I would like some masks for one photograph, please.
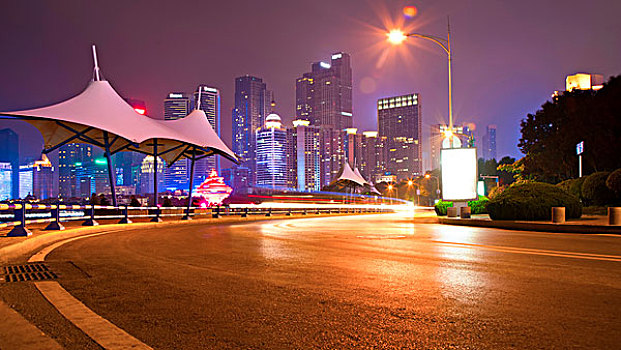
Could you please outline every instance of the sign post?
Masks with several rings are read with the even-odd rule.
[[[580,141],[576,146],[576,152],[578,156],[579,176],[579,178],[582,177],[582,154],[584,150],[584,141]]]

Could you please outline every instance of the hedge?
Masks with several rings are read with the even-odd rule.
[[[566,207],[566,218],[580,218],[582,211],[582,206],[579,199],[560,188],[551,184],[535,182],[513,184],[499,195],[489,201],[486,207],[491,219],[496,220],[551,220],[551,207]]]
[[[602,205],[609,204],[613,200],[614,196],[611,190],[606,185],[606,181],[610,174],[609,172],[596,172],[586,177],[582,186],[582,196],[586,205]]]
[[[467,203],[471,210],[471,214],[483,214],[487,213],[486,209],[486,205],[489,200],[486,196],[479,196],[479,199],[475,201],[468,201]],[[443,216],[447,215],[447,208],[454,206],[452,202],[439,201],[434,207],[435,212],[439,216]]]

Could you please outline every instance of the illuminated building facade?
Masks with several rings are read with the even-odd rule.
[[[576,73],[577,74],[566,76],[566,91],[571,91],[575,89],[582,90],[600,90],[603,86],[604,80],[602,74]]]
[[[236,193],[246,193],[249,187],[250,173],[250,169],[245,167],[237,166],[233,166],[235,167],[227,168],[222,170],[222,176],[225,183],[233,188]]]
[[[166,167],[164,171],[164,177],[165,189],[169,191],[173,191],[180,190],[187,191],[189,184],[189,177],[191,162],[188,158],[178,160],[169,167]],[[194,182],[193,185],[195,187],[203,181],[198,182]]]
[[[340,130],[320,127],[320,139],[321,185],[322,187],[330,184],[332,180],[337,179],[343,163],[346,159],[345,144],[344,140],[346,136],[346,132],[344,130]]]
[[[422,146],[421,133],[422,121],[420,101],[420,96],[417,92],[412,94],[383,98],[378,100],[377,104],[379,135],[386,138],[387,148],[386,171],[400,179],[411,178],[422,174]]]
[[[444,124],[435,124],[431,126],[429,142],[430,146],[430,154],[432,170],[435,169],[440,169],[440,152],[442,148],[449,148],[449,143],[445,135],[449,128]],[[453,147],[457,148],[468,147],[468,139],[472,134],[472,130],[467,126],[453,126],[453,132],[455,135],[453,141]]]
[[[13,178],[13,170],[11,162],[4,162],[0,161],[0,200],[6,200],[14,198],[18,198],[12,195],[12,191],[14,183]]]
[[[272,188],[285,188],[287,185],[287,178],[286,174],[287,164],[286,150],[287,136],[286,130],[282,125],[281,118],[276,114],[272,113],[265,118],[265,123],[263,127],[256,130],[256,186]]]
[[[250,186],[254,185],[254,178],[256,174],[256,132],[263,124],[264,119],[269,107],[267,100],[271,95],[266,88],[266,84],[259,78],[247,75],[235,79],[235,104],[232,113],[233,123],[232,128],[233,152],[240,157],[241,162],[241,166],[250,169],[251,175],[250,182]]]
[[[19,172],[20,190],[20,194],[19,198],[24,198],[29,195],[33,195],[38,199],[42,199],[53,198],[57,196],[54,178],[54,168],[46,155],[44,153],[41,158],[43,159],[20,166]]]
[[[138,193],[143,194],[153,193],[154,185],[153,179],[154,165],[154,159],[152,155],[148,155],[143,158],[140,170],[140,184]],[[158,192],[163,191],[165,182],[164,176],[164,172],[165,162],[159,157],[157,157],[157,168],[158,174],[157,178],[158,182]]]
[[[287,187],[295,189],[299,191],[319,191],[321,187],[321,175],[320,128],[315,126],[311,126],[309,120],[299,119],[293,122],[293,128],[287,129]]]
[[[89,196],[91,193],[90,179],[86,185],[86,177],[89,176],[87,167],[94,161],[93,153],[93,149],[91,145],[76,143],[70,143],[59,148],[59,195],[64,198],[81,197]]]
[[[169,93],[167,97],[164,100],[164,120],[174,120],[186,117],[191,111],[191,101],[187,94],[183,93]]]
[[[364,178],[370,181],[384,174],[386,170],[385,166],[386,152],[386,137],[380,137],[378,131],[366,131],[362,133],[362,139],[360,143],[360,155],[358,158],[358,167]]]
[[[312,63],[311,72],[305,74],[296,80],[296,108],[297,118],[309,120],[313,126],[318,126],[340,130],[351,128],[353,124],[352,91],[352,73],[350,56],[345,53],[339,52],[332,55],[330,63],[322,62]]]
[[[19,198],[19,136],[12,130],[7,128],[0,130],[0,162],[6,163],[10,164],[11,169],[9,173],[11,180],[9,198]],[[5,172],[9,171],[6,166],[2,169]],[[6,182],[6,179],[2,180]]]
[[[221,104],[220,99],[220,91],[216,88],[203,85],[199,86],[200,92],[200,104],[198,103],[199,96],[199,92],[194,92],[195,107],[200,105],[200,109],[204,111],[210,124],[218,136],[219,138],[221,136],[220,127]],[[195,176],[194,183],[201,183],[209,176],[211,169],[215,169],[218,173],[220,170],[220,157],[212,156],[196,161],[195,168]]]

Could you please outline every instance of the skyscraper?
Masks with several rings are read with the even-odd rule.
[[[4,173],[4,181],[10,180],[10,185],[5,183],[5,187],[10,188],[7,199],[12,198],[16,199],[19,198],[19,139],[17,134],[12,130],[7,128],[0,130],[0,162],[4,163],[2,170]]]
[[[320,156],[320,128],[315,126],[310,126],[309,120],[300,119],[293,121],[293,128],[287,129],[287,186],[302,191],[319,191],[321,187]]]
[[[194,92],[194,102],[197,107],[204,111],[210,124],[218,136],[221,137],[220,128],[220,112],[221,108],[220,95],[220,91],[216,88],[204,85],[200,85],[200,104],[199,101],[199,92]],[[207,178],[212,168],[220,172],[220,157],[212,156],[196,161],[195,167],[195,176],[194,183],[199,184]]]
[[[59,193],[61,197],[66,198],[86,196],[91,195],[90,188],[90,181],[87,188],[80,183],[87,175],[87,166],[93,162],[93,150],[91,145],[76,143],[70,143],[59,148]]]
[[[482,139],[482,147],[483,145],[482,154],[483,159],[497,159],[496,144],[496,125],[488,125],[486,128],[486,132]]]
[[[232,113],[233,123],[232,128],[233,152],[240,157],[241,166],[250,169],[250,177],[251,181],[250,186],[254,184],[253,178],[256,178],[256,131],[263,125],[263,121],[270,105],[266,105],[266,96],[267,92],[266,85],[261,78],[246,75],[235,79],[235,104]]]
[[[164,120],[173,120],[183,118],[187,116],[191,111],[191,102],[189,97],[184,93],[169,93],[167,97],[164,100]]]
[[[387,145],[387,156],[386,167],[387,171],[401,179],[411,178],[411,177],[422,174],[422,158],[421,129],[422,123],[420,103],[420,96],[416,93],[406,95],[383,98],[378,100],[378,118],[379,136],[386,137]]]
[[[352,105],[352,73],[350,56],[345,53],[339,52],[332,55],[330,63],[322,62],[312,63],[311,72],[305,74],[296,80],[296,108],[297,118],[309,120],[313,126],[318,126],[340,130],[352,127],[353,110]]]
[[[54,182],[54,168],[46,155],[44,153],[41,160],[29,162],[25,165],[20,166],[19,172],[20,184],[20,198],[24,198],[30,194],[39,199],[44,199],[56,197]]]
[[[375,181],[376,178],[384,174],[385,170],[386,137],[379,137],[378,132],[376,131],[365,131],[362,135],[362,140],[360,144],[360,157],[358,163],[358,168],[365,179],[369,181]]]
[[[265,118],[265,125],[256,130],[256,185],[261,187],[278,188],[283,188],[287,186],[287,180],[286,171],[287,167],[286,150],[287,135],[286,130],[282,125],[281,118],[276,114],[272,113]]]

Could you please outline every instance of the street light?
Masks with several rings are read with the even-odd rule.
[[[433,42],[438,45],[444,50],[448,57],[448,99],[449,121],[449,132],[446,136],[450,139],[449,147],[453,149],[453,133],[452,135],[453,127],[452,104],[452,73],[451,69],[452,63],[452,58],[450,42],[450,22],[447,21],[447,37],[446,39],[435,36],[417,33],[405,33],[398,29],[394,29],[387,33],[388,41],[394,45],[399,45],[409,37],[414,37],[428,40]]]
[[[434,178],[436,179],[437,187],[436,193],[438,198],[440,198],[440,181],[438,177],[430,175],[431,174],[426,174],[423,176],[427,179]]]

